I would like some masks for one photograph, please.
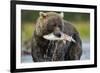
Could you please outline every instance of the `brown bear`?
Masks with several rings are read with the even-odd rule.
[[[82,53],[82,45],[80,37],[78,32],[73,25],[69,22],[63,19],[63,13],[49,12],[40,12],[40,15],[37,20],[34,33],[33,32],[32,43],[32,57],[34,62],[38,62],[51,61],[60,61],[75,60],[80,60]],[[67,39],[62,38],[63,35],[67,36],[65,38]]]

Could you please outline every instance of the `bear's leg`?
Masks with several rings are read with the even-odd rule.
[[[65,55],[65,60],[79,60],[81,58],[82,52],[82,46],[81,41],[78,34],[74,34],[73,37],[76,41],[76,43],[71,42],[70,47],[69,45],[68,50]]]
[[[57,43],[56,44],[56,48],[55,46],[54,52],[52,57],[52,61],[64,61],[65,49],[65,45],[64,47],[65,44],[61,41]]]
[[[81,56],[82,51],[80,47],[79,48],[79,44],[75,44],[75,43],[70,47],[69,48],[69,49],[68,53],[69,51],[68,56],[69,56],[68,59],[71,60],[79,60]]]
[[[45,61],[43,55],[40,50],[39,48],[33,49],[32,47],[32,57],[34,62],[41,62]]]

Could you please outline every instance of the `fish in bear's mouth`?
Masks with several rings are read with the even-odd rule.
[[[54,33],[51,33],[43,36],[43,38],[47,40],[51,40],[55,41],[56,40],[61,41],[61,40],[66,43],[66,41],[73,42],[75,43],[77,41],[73,40],[75,39],[71,37],[73,36],[70,36],[62,32],[61,31],[61,36],[59,37],[55,36]]]

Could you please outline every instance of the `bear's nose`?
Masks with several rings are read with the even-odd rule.
[[[61,32],[54,32],[54,35],[57,37],[61,37]]]

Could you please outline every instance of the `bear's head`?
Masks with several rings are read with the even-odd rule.
[[[40,12],[39,15],[40,15],[37,21],[36,25],[36,29],[37,35],[41,36],[46,35],[52,33],[53,33],[57,36],[60,37],[61,36],[60,32],[63,31],[63,23],[64,25],[63,20],[63,13],[49,12],[47,12],[43,13],[45,12]]]
[[[37,21],[36,26],[36,34],[39,36],[45,38],[43,39],[52,40],[66,40],[75,42],[75,41],[72,37],[67,35],[68,34],[63,33],[64,28],[64,24],[63,15],[64,17],[63,13],[49,12],[43,13],[45,12],[40,12],[39,15],[40,15]]]

